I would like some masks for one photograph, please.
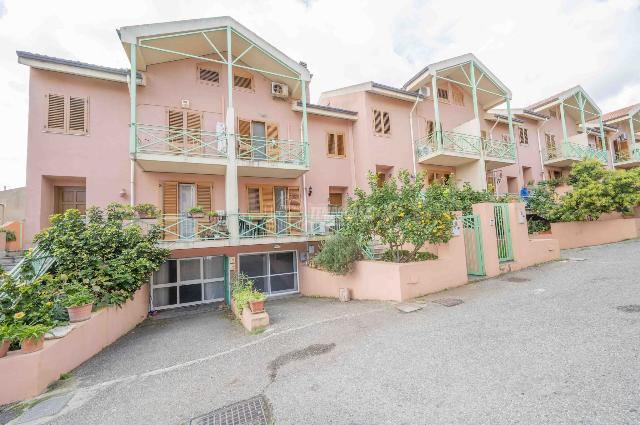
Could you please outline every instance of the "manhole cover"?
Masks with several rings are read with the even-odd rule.
[[[259,396],[230,405],[213,411],[209,413],[191,420],[190,425],[268,425],[265,411],[266,405],[263,397]]]
[[[517,277],[513,276],[515,277],[509,277],[501,280],[508,282],[517,283],[530,281],[531,279],[523,277]]]
[[[463,303],[464,301],[460,299],[450,298],[446,298],[442,299],[434,300],[433,303],[441,304],[442,305],[446,307],[450,307],[458,305]]]
[[[640,305],[636,304],[631,304],[633,305],[625,305],[616,307],[618,310],[629,313],[640,313]]]

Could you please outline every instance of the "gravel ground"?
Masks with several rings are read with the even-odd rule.
[[[274,424],[640,424],[640,313],[633,308],[619,310],[619,306],[640,305],[640,239],[604,246],[563,252],[564,258],[573,258],[490,279],[422,299],[423,309],[413,313],[400,313],[390,303],[352,302],[343,304],[332,300],[295,297],[268,303],[273,325],[262,335],[248,335],[223,312],[204,309],[181,317],[151,319],[73,372],[75,379],[60,391],[74,394],[64,409],[57,414],[34,423],[71,424],[181,424],[220,407],[257,396],[264,397]],[[430,302],[443,297],[463,299],[464,303],[450,308]]]

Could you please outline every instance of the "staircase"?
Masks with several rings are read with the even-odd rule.
[[[21,261],[23,257],[21,252],[16,253],[7,253],[6,256],[0,257],[0,269],[2,269],[8,273]]]
[[[380,260],[385,252],[386,252],[388,248],[387,245],[383,244],[379,238],[374,237],[369,243],[365,252],[365,256],[369,258],[375,260]]]

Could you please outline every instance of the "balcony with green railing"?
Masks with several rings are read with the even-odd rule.
[[[629,150],[615,152],[614,164],[616,168],[632,168],[640,166],[640,146],[637,145]]]
[[[458,166],[481,158],[482,142],[481,137],[449,131],[436,131],[416,141],[416,156],[419,163],[427,165]]]
[[[581,161],[585,159],[596,159],[606,165],[608,161],[607,151],[594,148],[590,146],[565,141],[560,143],[552,144],[546,146],[543,152],[543,161],[545,165],[561,167],[571,166],[573,163]]]
[[[305,225],[305,215],[302,213],[280,212],[272,213],[241,213],[238,215],[239,229],[239,239],[281,238],[306,236]]]
[[[514,142],[502,140],[495,140],[484,138],[482,141],[484,153],[486,170],[490,170],[503,167],[517,163],[516,162],[516,146]]]
[[[197,173],[224,175],[227,161],[227,137],[225,133],[205,131],[200,129],[182,128],[142,124],[135,125],[136,133],[135,144],[132,155],[145,171]]]
[[[293,178],[298,177],[309,170],[309,161],[308,144],[298,141],[262,137],[235,135],[237,149],[238,175],[243,176],[268,177]]]

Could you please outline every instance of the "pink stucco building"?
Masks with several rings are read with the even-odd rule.
[[[163,244],[172,249],[172,258],[152,277],[152,307],[157,309],[222,300],[229,269],[245,272],[270,296],[298,291],[298,266],[314,248],[314,242],[340,224],[336,214],[356,187],[366,187],[367,171],[375,172],[381,181],[403,169],[427,172],[427,183],[449,179],[481,189],[515,193],[527,182],[556,177],[574,161],[589,155],[611,161],[596,136],[616,129],[609,124],[597,130],[590,122],[602,113],[580,86],[525,108],[510,108],[511,91],[474,55],[468,54],[428,65],[400,88],[369,82],[325,92],[316,105],[308,101],[311,75],[305,63],[295,61],[229,16],[119,28],[118,35],[131,63],[130,69],[115,69],[18,51],[19,62],[30,67],[27,183],[26,241],[47,225],[50,215],[70,208],[103,207],[112,201],[135,204],[150,203],[162,210]]]

